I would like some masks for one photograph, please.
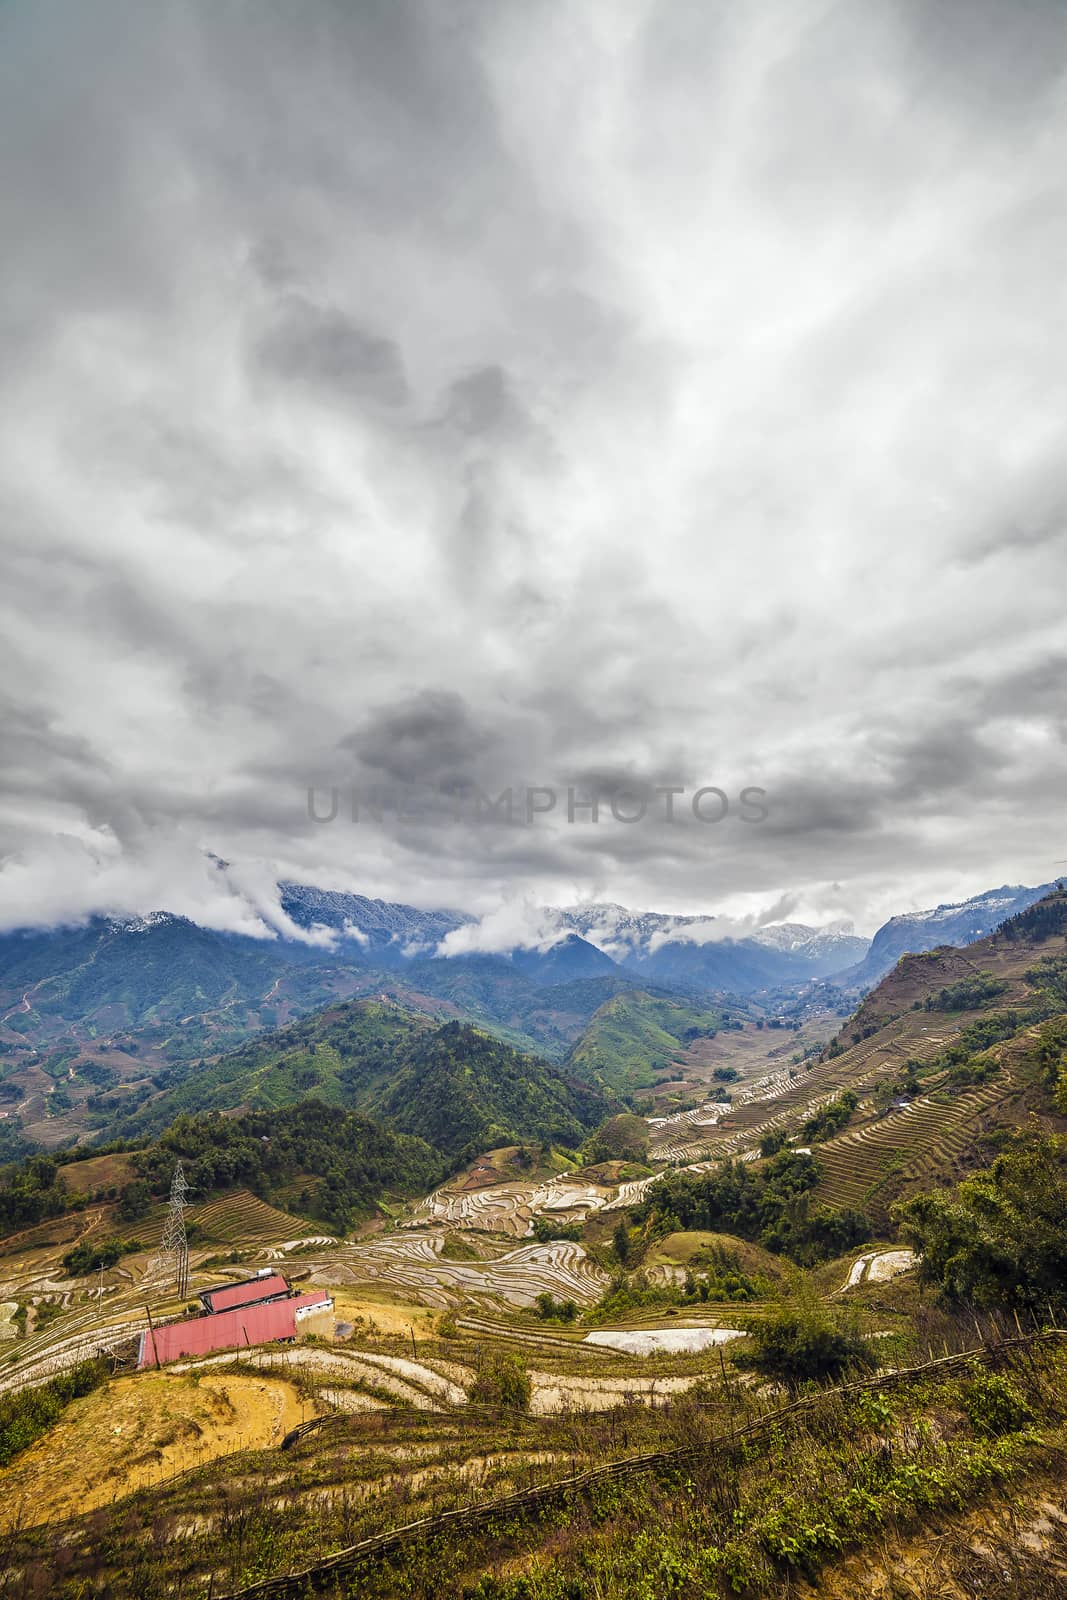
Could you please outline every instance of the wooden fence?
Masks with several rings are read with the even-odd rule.
[[[411,1544],[442,1534],[476,1528],[498,1517],[535,1510],[553,1502],[615,1480],[629,1478],[697,1460],[710,1450],[753,1439],[778,1427],[782,1421],[807,1414],[824,1403],[828,1392],[843,1397],[904,1386],[930,1376],[940,1377],[978,1362],[993,1364],[1010,1351],[1067,1338],[1067,1330],[1052,1328],[1030,1335],[1020,1334],[879,1376],[863,1379],[804,1397],[766,1414],[752,1423],[724,1432],[701,1446],[685,1446],[620,1459],[586,1471],[471,1506],[432,1515],[363,1540],[304,1570],[263,1580],[216,1600],[271,1600],[303,1596],[368,1563],[379,1560]]]

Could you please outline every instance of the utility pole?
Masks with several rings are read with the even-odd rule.
[[[155,1331],[150,1308],[146,1302],[145,1307],[151,1341],[156,1368],[158,1369],[160,1364],[158,1354],[158,1349],[156,1344]]]

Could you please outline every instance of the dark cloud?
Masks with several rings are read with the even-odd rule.
[[[271,325],[256,343],[255,354],[260,368],[273,376],[320,390],[327,400],[373,401],[389,407],[401,405],[409,397],[402,356],[394,341],[357,327],[342,311],[313,305],[293,295],[283,303]]]
[[[5,764],[0,817],[0,923],[167,905],[234,927],[256,924],[279,876],[482,910],[510,897],[566,903],[584,897],[757,916],[789,896],[794,918],[853,915],[862,922],[1008,880],[1044,881],[1057,854],[1067,753],[1062,652],[1067,225],[1060,195],[1067,148],[1062,7],[1030,0],[876,0],[872,5],[709,7],[691,0],[441,7],[413,0],[217,8],[186,0],[134,11],[115,0],[61,14],[20,0],[0,11],[0,173],[7,225],[0,279],[1,670]],[[533,825],[314,822],[306,788],[456,780],[498,793],[547,784],[561,803]],[[766,823],[566,822],[566,787],[673,782],[768,791]]]
[[[374,710],[361,728],[341,741],[342,748],[353,749],[365,767],[390,779],[413,785],[436,785],[466,778],[472,781],[475,769],[481,766],[483,754],[494,743],[492,733],[478,725],[462,698],[453,692],[424,690],[397,705]]]

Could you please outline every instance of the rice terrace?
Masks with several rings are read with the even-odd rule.
[[[0,9],[0,1600],[1067,1600],[1067,475],[1067,0],[719,0],[4,1]]]
[[[356,1593],[553,1594],[554,1572],[628,1571],[629,1526],[675,1495],[678,1471],[704,1486],[676,1537],[686,1584],[733,1582],[734,1564],[753,1593],[813,1583],[861,1545],[848,1484],[871,1483],[871,1515],[908,1562],[932,1517],[967,1572],[965,1525],[975,1503],[1055,1506],[1051,1480],[1062,1423],[1063,1308],[1054,1285],[964,1296],[938,1288],[936,1195],[996,1161],[1039,1194],[1065,1160],[1056,1097],[1057,1001],[1067,963],[1063,894],[1055,894],[1012,929],[960,952],[905,958],[849,1019],[822,1018],[822,1044],[783,1055],[782,1032],[744,1022],[746,1068],[714,1080],[707,1053],[680,1052],[667,1086],[636,1111],[611,1107],[578,1147],[547,1139],[499,1145],[447,1162],[441,1182],[419,1194],[429,1147],[383,1133],[396,1176],[375,1193],[364,1119],[297,1104],[284,1113],[177,1120],[161,1136],[96,1155],[91,1145],[7,1169],[0,1278],[6,1337],[0,1351],[4,1593]],[[803,1551],[770,1529],[768,1503],[740,1470],[726,1499],[719,1474],[744,1441],[787,1505],[827,1498]],[[354,1212],[324,1202],[321,1169],[339,1127],[365,1151],[353,1183]],[[327,1012],[331,1039],[383,1030],[390,1013],[358,1001]],[[1028,1418],[1016,1431],[985,1427],[974,1408],[987,1390]],[[1059,1559],[1051,1532],[1011,1558],[1044,1582]],[[821,1415],[865,1418],[854,1444],[826,1445]],[[544,1544],[553,1508],[586,1533],[577,1542]],[[894,1468],[880,1478],[869,1453],[890,1436]],[[975,973],[996,990],[996,1006],[969,1004]],[[448,1047],[460,1061],[477,1036],[448,1028]],[[511,1049],[483,1040],[484,1058],[511,1067]],[[894,1473],[919,1474],[921,1499],[911,1502]],[[415,1023],[416,1047],[438,1049],[432,1024]],[[255,1049],[284,1062],[285,1030]],[[726,1504],[742,1533],[714,1532]],[[243,1163],[255,1187],[224,1182]]]

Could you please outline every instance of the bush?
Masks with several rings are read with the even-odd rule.
[[[823,1107],[806,1120],[802,1127],[801,1134],[806,1143],[831,1137],[842,1130],[850,1120],[859,1103],[857,1094],[851,1090],[846,1090],[835,1100]]]
[[[48,1431],[68,1404],[74,1399],[89,1393],[107,1379],[107,1365],[102,1359],[92,1359],[81,1363],[47,1383],[35,1389],[21,1391],[0,1397],[0,1466],[6,1466],[14,1456]]]
[[[902,1239],[921,1255],[920,1276],[937,1285],[945,1297],[989,1306],[1014,1303],[1040,1307],[1067,1304],[1067,1137],[1052,1138],[1020,1141],[997,1157],[992,1167],[964,1180],[954,1191],[923,1193],[893,1208]]]
[[[96,1242],[82,1241],[62,1257],[62,1266],[71,1276],[83,1276],[114,1265],[123,1255],[136,1252],[142,1248],[140,1241],[115,1238],[106,1238]]]
[[[525,1412],[529,1409],[532,1393],[532,1384],[524,1362],[518,1355],[510,1352],[492,1352],[485,1359],[467,1391],[469,1400],[473,1404],[505,1408]]]
[[[839,1380],[848,1373],[872,1370],[879,1364],[869,1342],[864,1340],[855,1327],[836,1323],[817,1302],[784,1308],[754,1327],[750,1333],[752,1351],[734,1351],[735,1361],[794,1388],[807,1381]]]
[[[121,1218],[128,1221],[136,1221],[143,1217],[151,1206],[151,1193],[148,1183],[143,1179],[135,1179],[127,1183],[121,1190],[118,1211]]]
[[[1003,993],[1007,985],[987,973],[978,973],[955,982],[926,997],[924,1004],[926,1010],[950,1012],[979,1009]]]
[[[1033,1418],[1031,1408],[1015,1384],[1000,1374],[981,1371],[961,1385],[961,1403],[976,1433],[984,1437],[998,1437],[1021,1429]]]
[[[581,1222],[568,1223],[542,1216],[535,1216],[532,1222],[532,1235],[537,1242],[566,1241],[581,1242],[583,1235],[583,1226]]]
[[[574,1300],[557,1301],[548,1291],[537,1294],[535,1302],[538,1316],[543,1320],[570,1323],[576,1321],[578,1314],[578,1306]]]
[[[636,1206],[633,1213],[645,1226],[645,1238],[650,1240],[681,1229],[732,1233],[757,1242],[806,1266],[831,1257],[870,1237],[870,1221],[860,1212],[849,1210],[836,1212],[822,1205],[810,1205],[809,1196],[821,1176],[821,1167],[811,1155],[786,1150],[763,1163],[721,1162],[709,1172],[673,1171],[659,1179]]]

